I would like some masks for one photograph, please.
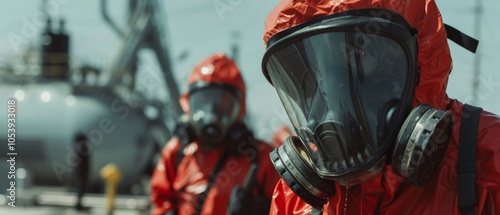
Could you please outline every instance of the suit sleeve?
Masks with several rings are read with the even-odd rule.
[[[275,186],[274,193],[272,198],[270,210],[269,215],[286,215],[290,214],[299,215],[310,215],[312,211],[311,206],[306,203],[299,198],[288,186],[281,178]]]
[[[177,155],[176,151],[180,149],[180,143],[177,138],[173,138],[166,144],[162,151],[162,154],[153,173],[150,184],[151,189],[150,194],[151,199],[153,208],[152,209],[152,215],[162,215],[172,211],[175,209],[175,200],[173,184],[176,176],[176,169],[175,165],[176,163]]]

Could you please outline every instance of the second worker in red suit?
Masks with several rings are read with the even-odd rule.
[[[188,92],[183,95],[180,102],[183,109],[186,113],[178,123],[177,135],[169,141],[163,149],[161,159],[158,163],[151,180],[151,198],[153,202],[153,215],[176,214],[267,214],[274,187],[279,178],[269,159],[269,153],[274,149],[271,145],[261,141],[255,140],[243,121],[245,113],[245,85],[239,70],[235,63],[229,58],[222,54],[215,54],[205,59],[195,66],[188,79]]]

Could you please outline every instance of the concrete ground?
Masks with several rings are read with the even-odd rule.
[[[108,215],[106,208],[93,208],[88,211],[84,212],[78,212],[72,208],[64,207],[38,206],[18,207],[14,208],[5,206],[0,206],[0,214],[3,215]],[[113,215],[149,215],[151,211],[147,210],[145,211],[131,210],[119,209],[114,211]]]
[[[0,194],[0,215],[110,215],[107,210],[109,200],[105,194],[100,194],[88,193],[83,196],[82,203],[88,210],[82,212],[74,209],[77,200],[76,193],[64,191],[64,188],[55,187],[35,187],[30,189],[26,189],[21,192],[16,193],[14,207],[7,205],[11,201],[8,196]],[[111,215],[150,215],[150,201],[148,195],[117,195],[114,201],[114,211]]]

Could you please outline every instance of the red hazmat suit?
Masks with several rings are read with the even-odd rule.
[[[205,190],[210,176],[223,153],[224,149],[208,149],[202,148],[199,142],[195,141],[187,145],[183,150],[184,155],[180,163],[177,159],[181,143],[178,138],[174,137],[165,146],[150,183],[151,189],[151,199],[153,203],[152,215],[162,215],[176,209],[179,215],[195,213],[196,201]],[[262,142],[258,142],[256,148],[246,148],[238,155],[230,155],[222,168],[219,172],[215,181],[208,193],[200,214],[226,214],[227,207],[232,188],[237,185],[242,185],[252,162],[253,157],[257,156],[258,165],[257,184],[252,192],[256,195],[271,198],[275,185],[279,178],[269,158],[269,154],[273,149],[272,145]],[[188,80],[188,85],[198,81],[204,81],[210,83],[218,83],[229,84],[240,90],[242,95],[240,116],[238,121],[241,122],[245,113],[245,87],[241,74],[233,61],[222,54],[215,54],[198,64],[193,70]],[[181,99],[181,105],[186,113],[189,113],[188,95],[184,94]]]
[[[447,36],[439,10],[433,0],[412,1],[402,0],[316,0],[312,1],[282,0],[266,19],[264,38],[266,43],[271,36],[281,31],[314,18],[352,9],[371,8],[382,8],[394,11],[403,16],[412,26],[418,30],[418,64],[421,69],[420,81],[415,93],[414,106],[425,102],[438,109],[446,109],[452,112],[455,121],[453,135],[438,171],[428,183],[422,188],[418,188],[408,183],[403,181],[401,177],[392,172],[390,166],[386,166],[385,170],[374,179],[359,185],[350,187],[347,192],[345,187],[332,183],[336,188],[336,193],[324,207],[324,214],[392,214],[396,215],[405,214],[461,214],[458,207],[457,174],[458,144],[463,104],[454,99],[450,99],[445,92],[449,75],[452,68],[452,61],[447,41]],[[500,117],[483,110],[480,118],[477,145],[477,175],[476,179],[477,195],[477,214],[500,214]],[[311,207],[294,194],[284,181],[280,180],[275,189],[270,214],[311,214]]]

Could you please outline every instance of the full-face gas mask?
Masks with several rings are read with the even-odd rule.
[[[238,115],[240,111],[240,104],[241,96],[238,90],[232,86],[223,84],[218,84],[202,82],[197,82],[190,85],[189,94],[189,102],[192,121],[192,126],[195,134],[201,141],[203,146],[210,148],[218,148],[228,135],[231,128],[233,128],[238,118]]]
[[[271,153],[271,158],[280,175],[298,196],[313,206],[319,208],[334,191],[333,181],[345,186],[360,184],[377,176],[384,168],[386,162],[390,162],[394,172],[402,176],[417,186],[421,186],[430,179],[433,171],[437,169],[449,143],[453,122],[452,115],[447,111],[437,110],[423,103],[412,110],[415,87],[418,83],[419,71],[417,64],[417,32],[400,15],[384,9],[363,9],[343,12],[313,20],[280,32],[270,38],[263,62],[264,75],[274,86],[299,137],[289,137],[282,146]]]

